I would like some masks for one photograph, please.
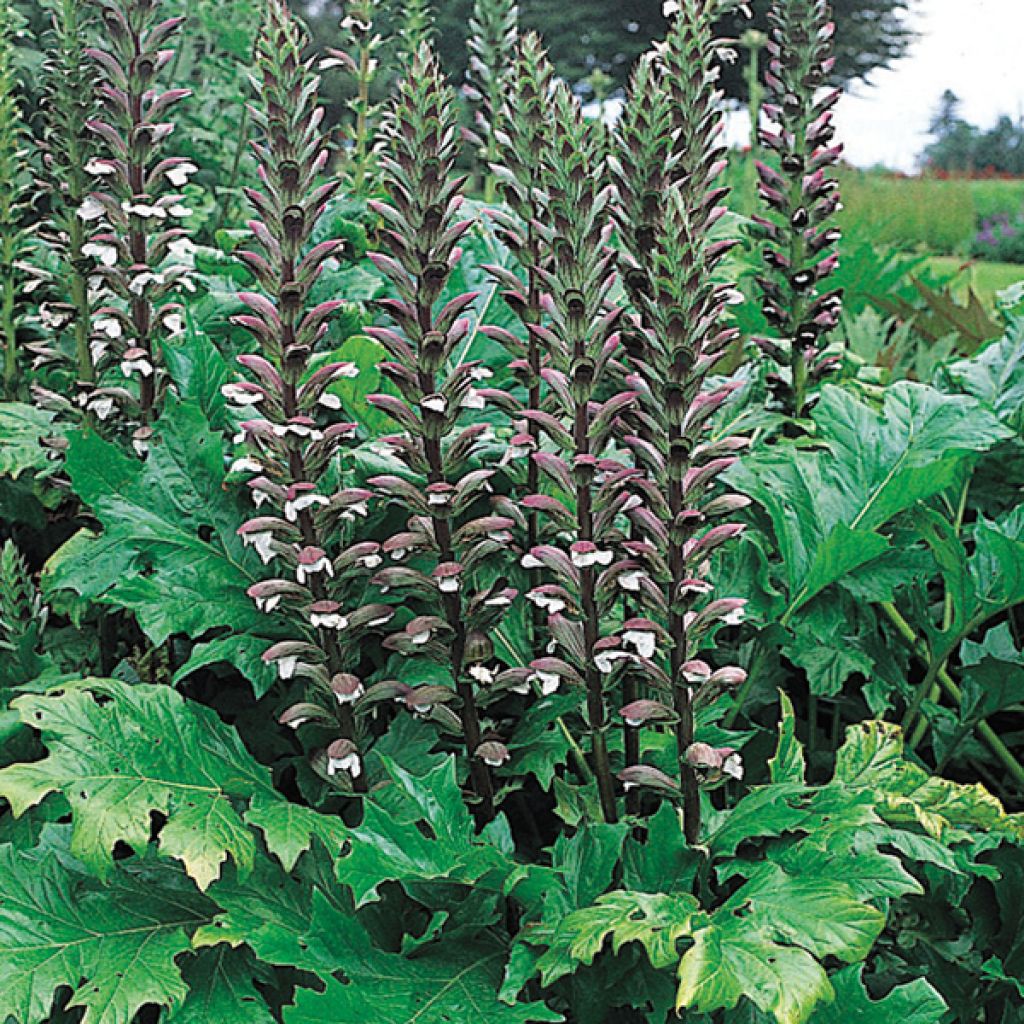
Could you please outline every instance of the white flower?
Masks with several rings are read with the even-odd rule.
[[[299,513],[308,508],[318,505],[325,505],[329,504],[328,499],[318,494],[304,493],[291,500],[285,502],[284,510],[286,519],[290,522],[296,522],[298,518]]]
[[[83,255],[95,257],[102,265],[109,267],[116,265],[118,258],[118,251],[115,245],[91,242],[85,244],[82,248]]]
[[[273,547],[273,534],[269,531],[261,531],[254,533],[247,533],[242,535],[243,544],[254,548],[264,564],[268,564],[276,556]],[[279,594],[275,601],[281,600]]]
[[[449,502],[449,495],[444,492],[433,492],[428,495],[428,505],[433,506],[446,506]]]
[[[722,616],[720,621],[727,626],[736,626],[742,623],[745,618],[745,610],[743,606],[738,606]]]
[[[438,581],[438,588],[441,593],[458,593],[460,586],[459,580],[457,576],[442,577]]]
[[[97,220],[103,217],[105,213],[104,208],[100,202],[91,196],[87,196],[78,210],[77,215],[82,221],[87,222]]]
[[[322,613],[310,612],[310,623],[313,627],[340,630],[345,629],[348,625],[348,619],[343,615],[337,612]]]
[[[493,371],[484,366],[477,366],[470,371],[470,379],[478,382],[493,377]]]
[[[560,675],[553,673],[540,671],[536,671],[530,677],[531,681],[538,683],[542,696],[548,696],[554,693],[559,689],[560,683]]]
[[[615,668],[615,662],[630,657],[626,652],[613,650],[607,650],[596,653],[594,657],[594,661],[595,665],[602,674],[611,674]]]
[[[523,555],[520,561],[521,567],[525,569],[538,569],[543,567],[543,563],[533,555],[529,553]]]
[[[483,601],[485,607],[506,607],[512,604],[512,599],[508,596],[500,593]]]
[[[121,321],[117,317],[111,316],[98,316],[95,320],[93,326],[96,331],[105,334],[108,338],[117,339],[121,337],[123,333],[123,327]]]
[[[143,377],[148,377],[152,375],[154,371],[153,366],[149,359],[144,356],[123,359],[120,364],[120,368],[122,373],[125,378],[130,378],[133,373],[138,373]]]
[[[486,404],[485,397],[478,391],[474,389],[469,389],[462,402],[462,408],[476,410],[480,410],[484,409]]]
[[[141,296],[149,284],[163,284],[164,278],[162,274],[144,271],[135,276],[129,285],[129,291],[134,294]]]
[[[357,517],[367,518],[369,509],[367,502],[361,501],[350,504],[339,516],[342,521],[351,522]]]
[[[562,598],[538,591],[531,591],[526,595],[528,600],[541,609],[551,614],[556,614],[566,608],[566,603]]]
[[[92,158],[85,165],[84,170],[89,174],[99,176],[111,175],[116,173],[116,167],[112,161]]]
[[[167,213],[163,208],[154,204],[139,202],[137,203],[126,200],[121,203],[122,210],[126,213],[137,216],[142,219],[156,219],[161,220],[166,219]]]
[[[165,170],[165,175],[171,185],[177,188],[182,187],[186,185],[190,176],[198,172],[199,168],[191,162],[185,161]]]
[[[265,597],[254,597],[254,602],[258,610],[263,613],[270,613],[281,603],[282,597],[281,593]],[[286,678],[282,672],[282,678]]]
[[[352,752],[340,758],[329,757],[327,764],[327,775],[333,776],[340,772],[347,772],[353,779],[360,775],[362,770],[361,761],[357,753]]]
[[[719,60],[726,64],[733,65],[739,60],[739,54],[735,49],[730,47],[720,47],[716,49],[716,55]]]
[[[87,407],[100,421],[104,421],[111,415],[115,408],[115,403],[113,398],[109,396],[98,396],[90,399],[88,403]]]
[[[263,466],[255,459],[249,456],[245,456],[234,460],[229,467],[229,473],[237,473],[246,472],[259,473],[263,471]]]
[[[423,399],[420,404],[423,409],[440,414],[446,413],[447,407],[447,399],[441,395],[434,395]]]
[[[397,561],[404,559],[408,552],[408,549],[404,548],[395,548],[390,553],[392,560]]]
[[[228,383],[223,385],[220,390],[223,397],[234,404],[240,406],[250,406],[257,405],[263,400],[264,396],[261,392],[255,391],[251,391],[235,383]]]
[[[727,305],[742,305],[745,301],[745,295],[738,289],[734,288],[730,288],[723,293],[723,297]]]
[[[330,576],[334,575],[333,565],[328,557],[325,555],[307,564],[299,563],[296,568],[296,579],[299,584],[305,584],[306,579],[323,572]]]
[[[185,237],[177,237],[168,244],[168,253],[177,261],[184,261],[189,259],[195,255],[197,248],[191,240]],[[191,283],[183,280],[183,284],[188,288]]]
[[[728,755],[722,763],[722,770],[724,774],[739,780],[743,780],[744,771],[742,759],[739,753],[734,752]]]
[[[656,652],[657,646],[657,639],[654,631],[639,629],[625,630],[622,636],[623,643],[633,646],[639,656],[648,660],[652,658]]]
[[[291,718],[287,721],[287,725],[294,730],[298,730],[302,726],[313,720],[307,716],[301,716],[299,717]]]
[[[193,211],[189,208],[180,203],[175,203],[166,210],[169,216],[180,218],[190,217]]]
[[[140,458],[146,455],[149,450],[149,445],[148,440],[141,438],[133,438],[132,442],[132,446],[136,453]]]
[[[573,565],[579,568],[586,568],[598,565],[606,566],[610,564],[613,558],[613,552],[609,550],[603,550],[596,548],[581,551],[575,550],[571,552],[571,558]]]
[[[681,5],[680,0],[665,0],[662,6],[662,13],[665,18],[670,18],[680,13],[681,9]]]
[[[481,664],[475,664],[469,667],[468,672],[473,679],[482,684],[488,685],[494,682],[495,674],[493,670]]]
[[[341,399],[335,394],[328,392],[323,392],[318,399],[318,404],[330,410],[339,410],[341,407]]]
[[[640,590],[642,582],[646,574],[640,570],[631,570],[618,575],[617,582],[620,588],[629,592],[636,592]]]
[[[165,328],[173,335],[184,332],[184,321],[182,315],[177,312],[173,311],[167,313],[162,316],[162,321]]]
[[[410,637],[411,643],[419,646],[424,645],[430,641],[432,634],[432,630],[428,627],[424,627],[418,632],[411,634]]]
[[[295,654],[279,658],[277,661],[278,672],[280,679],[285,680],[293,678],[298,664],[298,658]],[[270,610],[269,607],[262,610]]]
[[[361,557],[356,561],[364,568],[372,570],[382,564],[383,560],[379,554],[373,553]]]

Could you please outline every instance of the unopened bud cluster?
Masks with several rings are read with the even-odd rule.
[[[835,59],[830,55],[835,28],[826,0],[789,0],[774,5],[769,14],[772,30],[767,49],[771,59],[766,77],[770,101],[762,107],[771,124],[761,132],[762,143],[773,157],[770,163],[758,162],[759,193],[769,215],[755,218],[765,239],[764,258],[766,268],[757,280],[763,296],[763,314],[776,337],[755,339],[768,356],[788,372],[770,378],[781,408],[791,416],[804,417],[811,404],[811,387],[836,368],[837,358],[826,354],[827,335],[839,322],[842,306],[841,291],[829,287],[829,279],[838,267],[836,213],[840,208],[839,187],[832,171],[841,158],[842,146],[835,143],[834,110],[841,91],[827,88]]]

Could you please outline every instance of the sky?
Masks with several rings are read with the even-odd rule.
[[[841,102],[837,111],[838,134],[846,146],[846,159],[859,166],[882,164],[894,169],[910,172],[916,169],[919,155],[928,142],[928,125],[944,90],[950,88],[964,101],[960,112],[967,121],[989,128],[1001,114],[1024,115],[1024,0],[918,0],[907,20],[919,34],[906,55],[889,70],[872,72],[867,84],[858,83]],[[731,118],[729,137],[737,142],[749,134],[741,114]]]
[[[848,160],[859,165],[884,164],[902,170],[913,170],[917,156],[929,140],[926,129],[943,91],[949,87],[963,100],[962,117],[985,128],[992,125],[1000,114],[1024,115],[1024,0],[917,0],[916,9],[910,16],[910,22],[920,35],[904,58],[887,71],[874,72],[867,85],[858,85],[842,102],[836,114],[839,133],[846,143]]]

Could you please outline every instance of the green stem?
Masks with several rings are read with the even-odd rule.
[[[1024,791],[1024,768],[988,723],[982,721],[977,724],[976,731],[992,752],[1003,765],[1019,787]],[[926,646],[892,603],[885,602],[880,606],[902,637],[920,657],[927,657]],[[939,668],[935,675],[937,683],[959,706],[962,702],[962,692],[945,668]]]

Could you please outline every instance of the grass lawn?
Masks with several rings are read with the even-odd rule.
[[[944,275],[955,275],[954,291],[961,295],[965,294],[968,286],[972,288],[985,305],[993,306],[996,293],[1024,280],[1024,265],[975,261],[967,261],[954,257],[935,256],[928,259],[928,266],[937,273]]]

